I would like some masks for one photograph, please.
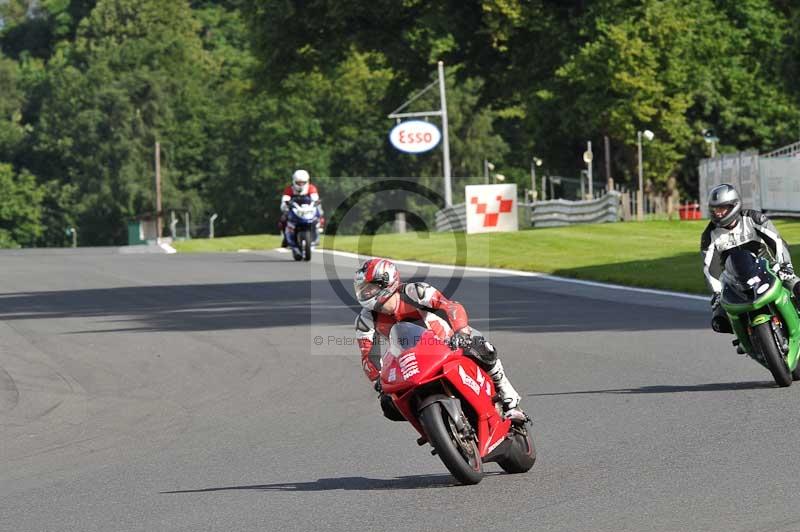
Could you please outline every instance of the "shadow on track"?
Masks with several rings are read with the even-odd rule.
[[[309,482],[295,482],[254,485],[220,487],[189,490],[182,490],[159,492],[163,494],[180,494],[246,490],[261,491],[275,491],[298,492],[345,490],[360,491],[389,490],[422,489],[432,489],[460,486],[451,475],[415,475],[398,477],[390,479],[374,479],[363,477],[324,478]],[[488,477],[503,474],[498,472],[484,474]]]
[[[92,322],[92,328],[80,328],[75,333],[178,331],[197,331],[330,325],[351,329],[357,308],[350,302],[341,302],[326,279],[127,287],[12,293],[0,294],[0,320],[60,319],[81,318]],[[708,327],[708,313],[593,299],[538,290],[534,285],[511,283],[491,277],[469,277],[463,279],[456,294],[448,294],[464,304],[476,327],[494,334],[503,331],[572,333],[586,331],[633,331],[663,329],[704,329]],[[437,287],[445,284],[442,279],[428,278]]]
[[[728,391],[762,389],[768,389],[777,387],[773,381],[753,381],[751,382],[713,383],[693,385],[661,385],[647,386],[636,388],[628,388],[564,392],[542,393],[528,394],[529,397],[571,395],[594,394],[668,394],[694,392],[707,392]]]

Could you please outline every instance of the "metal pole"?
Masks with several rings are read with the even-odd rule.
[[[407,231],[406,216],[406,212],[398,212],[395,216],[395,225],[394,229],[396,233],[406,233]]]
[[[160,142],[155,142],[155,162],[156,184],[156,209],[157,231],[157,241],[160,241],[162,230],[162,225],[161,212],[162,208],[161,185],[160,155]]]
[[[185,236],[187,240],[191,238],[190,233],[190,215],[189,211],[185,211]]]
[[[443,62],[439,60],[438,67],[440,95],[442,119],[443,139],[443,154],[444,162],[443,166],[444,172],[445,201],[446,207],[452,206],[451,173],[448,127],[448,121],[446,100],[444,71]]]
[[[210,226],[209,235],[210,239],[214,239],[214,223],[218,216],[218,215],[219,214],[215,213],[210,217],[210,222],[209,220]]]
[[[170,211],[170,216],[171,220],[170,225],[170,231],[172,239],[175,240],[176,238],[176,229],[178,221],[176,216],[175,215],[174,211]]]
[[[714,158],[716,154],[716,142],[711,142],[711,158]]]
[[[592,171],[592,163],[593,159],[591,156],[590,159],[587,163],[588,194],[590,198],[593,199],[593,187],[592,180],[593,182]],[[592,151],[591,141],[587,141],[587,150],[591,155]]]
[[[484,158],[484,176],[485,184],[489,184],[489,179],[488,160]]]
[[[580,173],[580,200],[585,200],[586,190],[584,179],[588,174],[588,172],[584,170],[583,169]]]
[[[531,162],[531,201],[535,201],[536,197],[536,169],[535,171],[536,163],[536,158],[534,157]]]
[[[607,181],[607,191],[611,192],[614,188],[613,180],[611,176],[610,163],[610,141],[607,135],[604,138],[606,175]]]
[[[546,176],[543,175],[541,178],[542,202],[543,201],[547,200],[546,185]]]
[[[637,135],[638,157],[638,176],[637,205],[637,221],[644,221],[643,200],[643,179],[642,156],[642,132],[638,130]]]

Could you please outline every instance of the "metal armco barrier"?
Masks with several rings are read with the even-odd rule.
[[[529,210],[530,215],[529,219],[533,227],[554,227],[575,224],[616,222],[620,220],[621,213],[620,200],[621,194],[613,192],[598,199],[582,201],[555,200],[543,201],[532,203],[520,203],[518,208]],[[465,204],[461,203],[438,211],[435,216],[436,232],[458,232],[466,230],[466,213]]]
[[[612,192],[598,199],[581,201],[553,200],[536,202],[532,204],[531,223],[534,227],[554,227],[575,224],[617,222],[620,218],[620,193]]]
[[[437,212],[435,216],[435,224],[437,232],[461,232],[466,230],[466,211],[465,204],[461,203],[443,209]]]

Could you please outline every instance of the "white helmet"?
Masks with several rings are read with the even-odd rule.
[[[310,177],[309,173],[305,170],[299,169],[294,172],[292,176],[293,187],[295,194],[308,194],[308,192]]]

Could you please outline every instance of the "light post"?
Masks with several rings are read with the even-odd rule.
[[[643,201],[644,197],[643,192],[643,172],[642,149],[642,137],[649,141],[653,140],[655,136],[651,130],[637,131],[638,161],[638,179],[637,202],[637,221],[644,221],[644,214]]]
[[[593,154],[591,145],[591,141],[587,141],[587,149],[583,155],[583,159],[587,166],[588,192],[590,199],[593,198],[592,169]]]
[[[720,140],[715,134],[714,129],[703,129],[702,133],[704,140],[707,144],[710,144],[711,158],[714,158],[716,154],[716,143]]]
[[[584,180],[588,178],[588,174],[587,170],[581,170],[580,173],[580,199],[582,200],[586,199],[586,188]]]
[[[606,174],[607,184],[606,186],[608,194],[614,190],[614,185],[613,180],[611,176],[610,153],[610,141],[608,135],[604,136],[605,160]]]
[[[67,235],[72,237],[72,247],[75,248],[77,247],[77,231],[75,227],[69,227],[65,230]]]
[[[550,185],[550,200],[555,200],[554,185],[560,185],[561,183],[561,177],[555,177],[551,176],[548,178]]]
[[[537,197],[536,190],[536,167],[542,165],[543,163],[542,159],[534,156],[531,161],[531,201],[536,201]]]
[[[489,184],[489,171],[495,169],[495,165],[487,160],[488,159],[484,159],[484,172],[485,184]]]
[[[171,239],[172,237],[173,241],[177,239],[177,232],[176,234],[178,221],[174,211],[170,211],[170,215],[171,221],[169,225],[170,229]]]

